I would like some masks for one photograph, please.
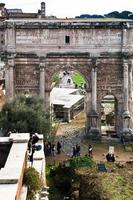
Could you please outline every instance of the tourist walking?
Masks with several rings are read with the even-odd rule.
[[[88,154],[91,159],[93,157],[93,153],[92,150],[93,152],[92,146],[93,145],[89,144],[88,149]]]
[[[49,141],[47,145],[47,155],[50,156],[51,155],[52,145],[50,141]]]
[[[75,157],[76,155],[76,149],[74,145],[73,148],[73,152],[72,157]]]
[[[76,147],[76,156],[80,156],[80,145],[77,144]]]
[[[55,150],[56,152],[55,144],[52,144],[51,151],[51,155],[54,156],[55,156]]]
[[[57,154],[60,154],[61,153],[61,149],[62,147],[60,142],[58,140],[57,145]]]

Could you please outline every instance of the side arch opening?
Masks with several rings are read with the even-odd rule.
[[[116,131],[117,125],[117,118],[118,106],[118,102],[115,96],[113,95],[108,95],[104,96],[101,102],[101,131],[103,136],[106,136],[117,137]]]

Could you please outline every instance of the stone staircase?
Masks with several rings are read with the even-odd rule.
[[[41,189],[43,190],[40,192],[40,196],[39,200],[49,200],[48,195],[49,197],[49,192],[48,191],[49,187],[45,186]]]

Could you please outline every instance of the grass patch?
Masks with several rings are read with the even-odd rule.
[[[126,200],[124,199],[131,200],[132,198],[133,193],[132,191],[132,187],[130,183],[128,183],[128,182],[123,175],[114,173],[110,174],[112,175],[108,174],[105,174],[103,178],[102,179],[102,184],[105,189],[108,193],[110,198],[110,200]],[[110,182],[109,183],[109,184],[106,183]],[[110,180],[112,181],[109,181]]]
[[[132,152],[133,150],[133,146],[132,145],[128,145],[128,147],[126,144],[125,149],[127,151]]]
[[[81,86],[82,82],[83,84],[87,82],[85,81],[84,77],[79,73],[77,72],[73,74],[72,79],[75,84],[77,84],[78,87]]]
[[[109,173],[101,173],[97,172],[97,170],[93,168],[94,169],[88,169],[81,171],[80,172],[81,176],[81,180],[80,189],[81,199],[88,200],[114,200],[132,200],[133,194],[133,189],[132,191],[133,185],[133,173],[132,169],[133,165],[131,163],[130,165],[126,164],[121,167],[120,167],[113,163],[114,164],[107,163],[108,172],[109,171],[111,172]]]

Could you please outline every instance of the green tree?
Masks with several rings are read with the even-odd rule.
[[[54,82],[54,87],[58,87],[60,82],[60,79],[58,74],[54,74],[54,76],[52,78],[53,84]]]
[[[40,134],[43,134],[45,139],[50,134],[52,125],[51,124],[50,118],[50,114],[45,111],[44,106],[43,100],[41,99],[37,96],[33,96],[25,97],[24,95],[22,96],[18,96],[12,101],[6,103],[0,113],[0,127],[1,127],[3,131],[3,135],[5,136],[7,135],[9,131],[14,132],[15,129],[18,133],[23,133],[27,132],[30,133],[34,133],[36,132]]]

